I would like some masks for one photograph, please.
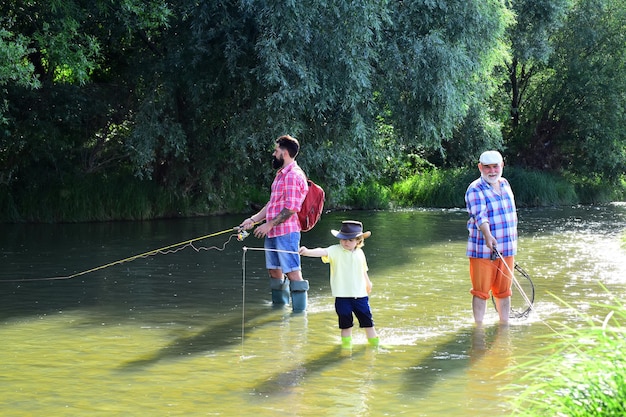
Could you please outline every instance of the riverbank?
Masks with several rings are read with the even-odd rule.
[[[349,189],[346,204],[352,208],[379,209],[393,207],[425,207],[442,208],[465,207],[464,195],[469,183],[478,177],[476,169],[453,169],[447,170],[433,169],[387,186],[376,184],[354,186]],[[510,182],[515,194],[517,207],[544,207],[583,204],[603,204],[626,199],[626,183],[623,179],[619,184],[609,185],[598,179],[559,175],[545,172],[531,171],[513,167],[506,169],[504,175]]]
[[[0,186],[0,223],[39,222],[49,223],[130,220],[145,220],[159,218],[178,218],[235,213],[248,213],[261,207],[269,198],[269,187],[256,184],[245,184],[226,195],[195,194],[161,188],[152,182],[132,177],[101,178],[83,177],[44,187],[23,188],[18,190]],[[371,181],[363,184],[352,184],[341,190],[327,189],[326,210],[344,209],[363,210],[425,207],[432,208],[464,207],[464,194],[468,184],[477,177],[476,169],[432,169],[393,183]],[[624,178],[616,184],[608,184],[597,178],[585,178],[507,167],[505,175],[514,190],[518,207],[541,207],[582,204],[605,204],[610,202],[626,200],[626,182]]]

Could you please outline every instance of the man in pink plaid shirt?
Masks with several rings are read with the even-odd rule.
[[[270,287],[272,291],[272,300],[274,304],[288,304],[291,295],[293,311],[305,311],[307,304],[307,292],[309,288],[309,282],[302,277],[299,251],[301,230],[297,215],[308,191],[307,177],[295,160],[299,150],[299,142],[291,136],[283,135],[276,140],[273,156],[273,167],[278,170],[271,187],[271,194],[269,202],[257,213],[244,221],[240,226],[246,230],[265,219],[265,223],[260,225],[255,229],[254,234],[257,238],[265,238],[266,265],[270,276]]]

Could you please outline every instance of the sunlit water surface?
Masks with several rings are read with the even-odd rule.
[[[620,241],[626,227],[626,206],[618,204],[602,207],[579,207],[520,211],[520,250],[516,261],[531,275],[536,287],[535,310],[528,319],[513,322],[509,328],[499,329],[496,310],[490,309],[483,330],[472,323],[467,260],[464,255],[467,217],[463,209],[390,212],[339,212],[325,215],[320,224],[301,239],[309,248],[336,243],[329,231],[345,219],[360,219],[372,234],[365,247],[374,288],[370,301],[383,346],[378,351],[368,347],[363,332],[356,327],[353,351],[341,350],[326,266],[319,259],[303,258],[304,276],[310,281],[309,310],[296,315],[287,308],[272,308],[260,241],[250,236],[240,243],[228,230],[242,220],[231,216],[196,219],[122,223],[47,225],[1,225],[0,337],[3,353],[0,360],[0,413],[4,416],[220,415],[227,416],[397,416],[509,416],[511,411],[509,400],[519,392],[513,385],[526,370],[515,368],[543,346],[559,338],[560,323],[575,327],[586,325],[581,313],[602,319],[603,310],[595,306],[626,295],[626,257]],[[136,255],[215,233],[220,233],[173,253],[142,257]]]

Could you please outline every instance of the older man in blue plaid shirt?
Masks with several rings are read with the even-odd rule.
[[[514,267],[514,256],[517,251],[517,215],[514,196],[509,183],[502,175],[504,164],[501,154],[496,151],[487,151],[481,154],[478,165],[481,176],[470,184],[465,195],[466,206],[470,217],[467,223],[469,234],[466,254],[469,258],[472,288],[470,292],[473,296],[472,304],[474,319],[477,324],[482,323],[486,309],[487,299],[493,294],[501,323],[507,323],[509,317],[512,278],[509,273]],[[496,250],[501,256],[492,257]]]

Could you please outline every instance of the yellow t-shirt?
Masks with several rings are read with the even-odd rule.
[[[335,297],[364,297],[368,296],[366,285],[365,274],[368,270],[366,258],[362,249],[358,248],[351,252],[346,250],[339,244],[327,247],[328,256],[322,257],[322,262],[330,264],[330,280],[332,295]]]

